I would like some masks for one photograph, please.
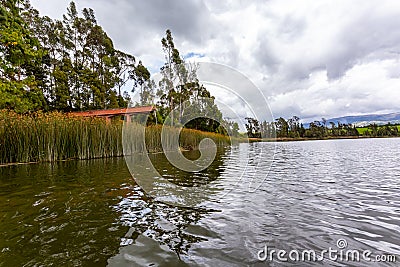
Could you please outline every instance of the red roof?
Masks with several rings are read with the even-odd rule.
[[[95,110],[76,112],[71,112],[68,114],[75,116],[86,117],[101,116],[106,117],[110,116],[123,115],[144,114],[149,113],[157,109],[153,106],[140,106],[142,107],[123,108],[117,109],[99,110]]]

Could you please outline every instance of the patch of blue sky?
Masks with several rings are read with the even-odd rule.
[[[186,54],[183,57],[185,60],[191,58],[201,58],[205,57],[205,54],[202,53],[190,52]]]

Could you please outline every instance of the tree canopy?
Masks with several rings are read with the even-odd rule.
[[[165,58],[165,62],[161,69],[162,78],[159,83],[157,94],[159,98],[158,105],[163,118],[168,120],[166,123],[173,125],[184,124],[186,128],[190,128],[213,132],[217,132],[226,134],[227,130],[221,124],[223,121],[222,114],[215,103],[215,99],[211,94],[199,81],[197,77],[197,65],[193,63],[188,63],[181,57],[179,52],[174,43],[171,31],[167,29],[165,37],[162,38],[161,43]]]

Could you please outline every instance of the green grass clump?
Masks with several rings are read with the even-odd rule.
[[[59,112],[45,113],[39,112],[26,115],[18,114],[12,111],[4,110],[0,112],[0,163],[51,161],[70,159],[86,159],[111,157],[140,152],[162,152],[161,137],[162,126],[158,125],[145,127],[133,122],[124,127],[122,120],[114,120],[110,123],[102,118],[86,118],[69,116]],[[180,134],[179,145],[184,148],[197,149],[200,141],[206,137],[213,139],[217,145],[229,145],[229,138],[220,134],[209,133],[183,128]],[[168,140],[170,134],[178,132],[178,128],[166,127]],[[168,141],[167,148],[174,149],[173,147],[168,147]]]
[[[122,155],[121,134],[121,129],[122,125],[106,123],[104,119],[98,118],[81,118],[68,116],[58,112],[48,113],[39,112],[27,115],[23,115],[17,114],[11,111],[0,111],[0,163],[21,162],[52,161],[72,158],[81,159],[87,159]]]
[[[162,136],[163,126],[161,125],[152,125],[144,128],[142,125],[132,123],[128,125],[125,125],[124,134],[124,141],[125,143],[124,148],[126,149],[125,154],[128,154],[136,152],[159,152],[163,150]],[[179,135],[179,147],[183,149],[193,150],[197,149],[201,140],[205,138],[209,138],[213,140],[217,146],[225,146],[230,144],[230,137],[219,134],[183,128],[180,132],[178,128],[167,126],[163,128],[166,132],[164,136],[164,148],[169,151],[177,149],[173,141],[173,136]],[[142,137],[144,133],[145,138]],[[145,139],[145,142],[141,141]]]

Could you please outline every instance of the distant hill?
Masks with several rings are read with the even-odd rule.
[[[348,124],[353,124],[360,127],[368,125],[374,123],[381,125],[389,123],[396,124],[396,123],[400,124],[400,112],[397,113],[381,114],[359,115],[357,116],[349,116],[339,117],[327,119],[327,123],[332,122],[336,123],[337,125],[337,122]],[[310,123],[306,123],[304,125],[307,129]]]

